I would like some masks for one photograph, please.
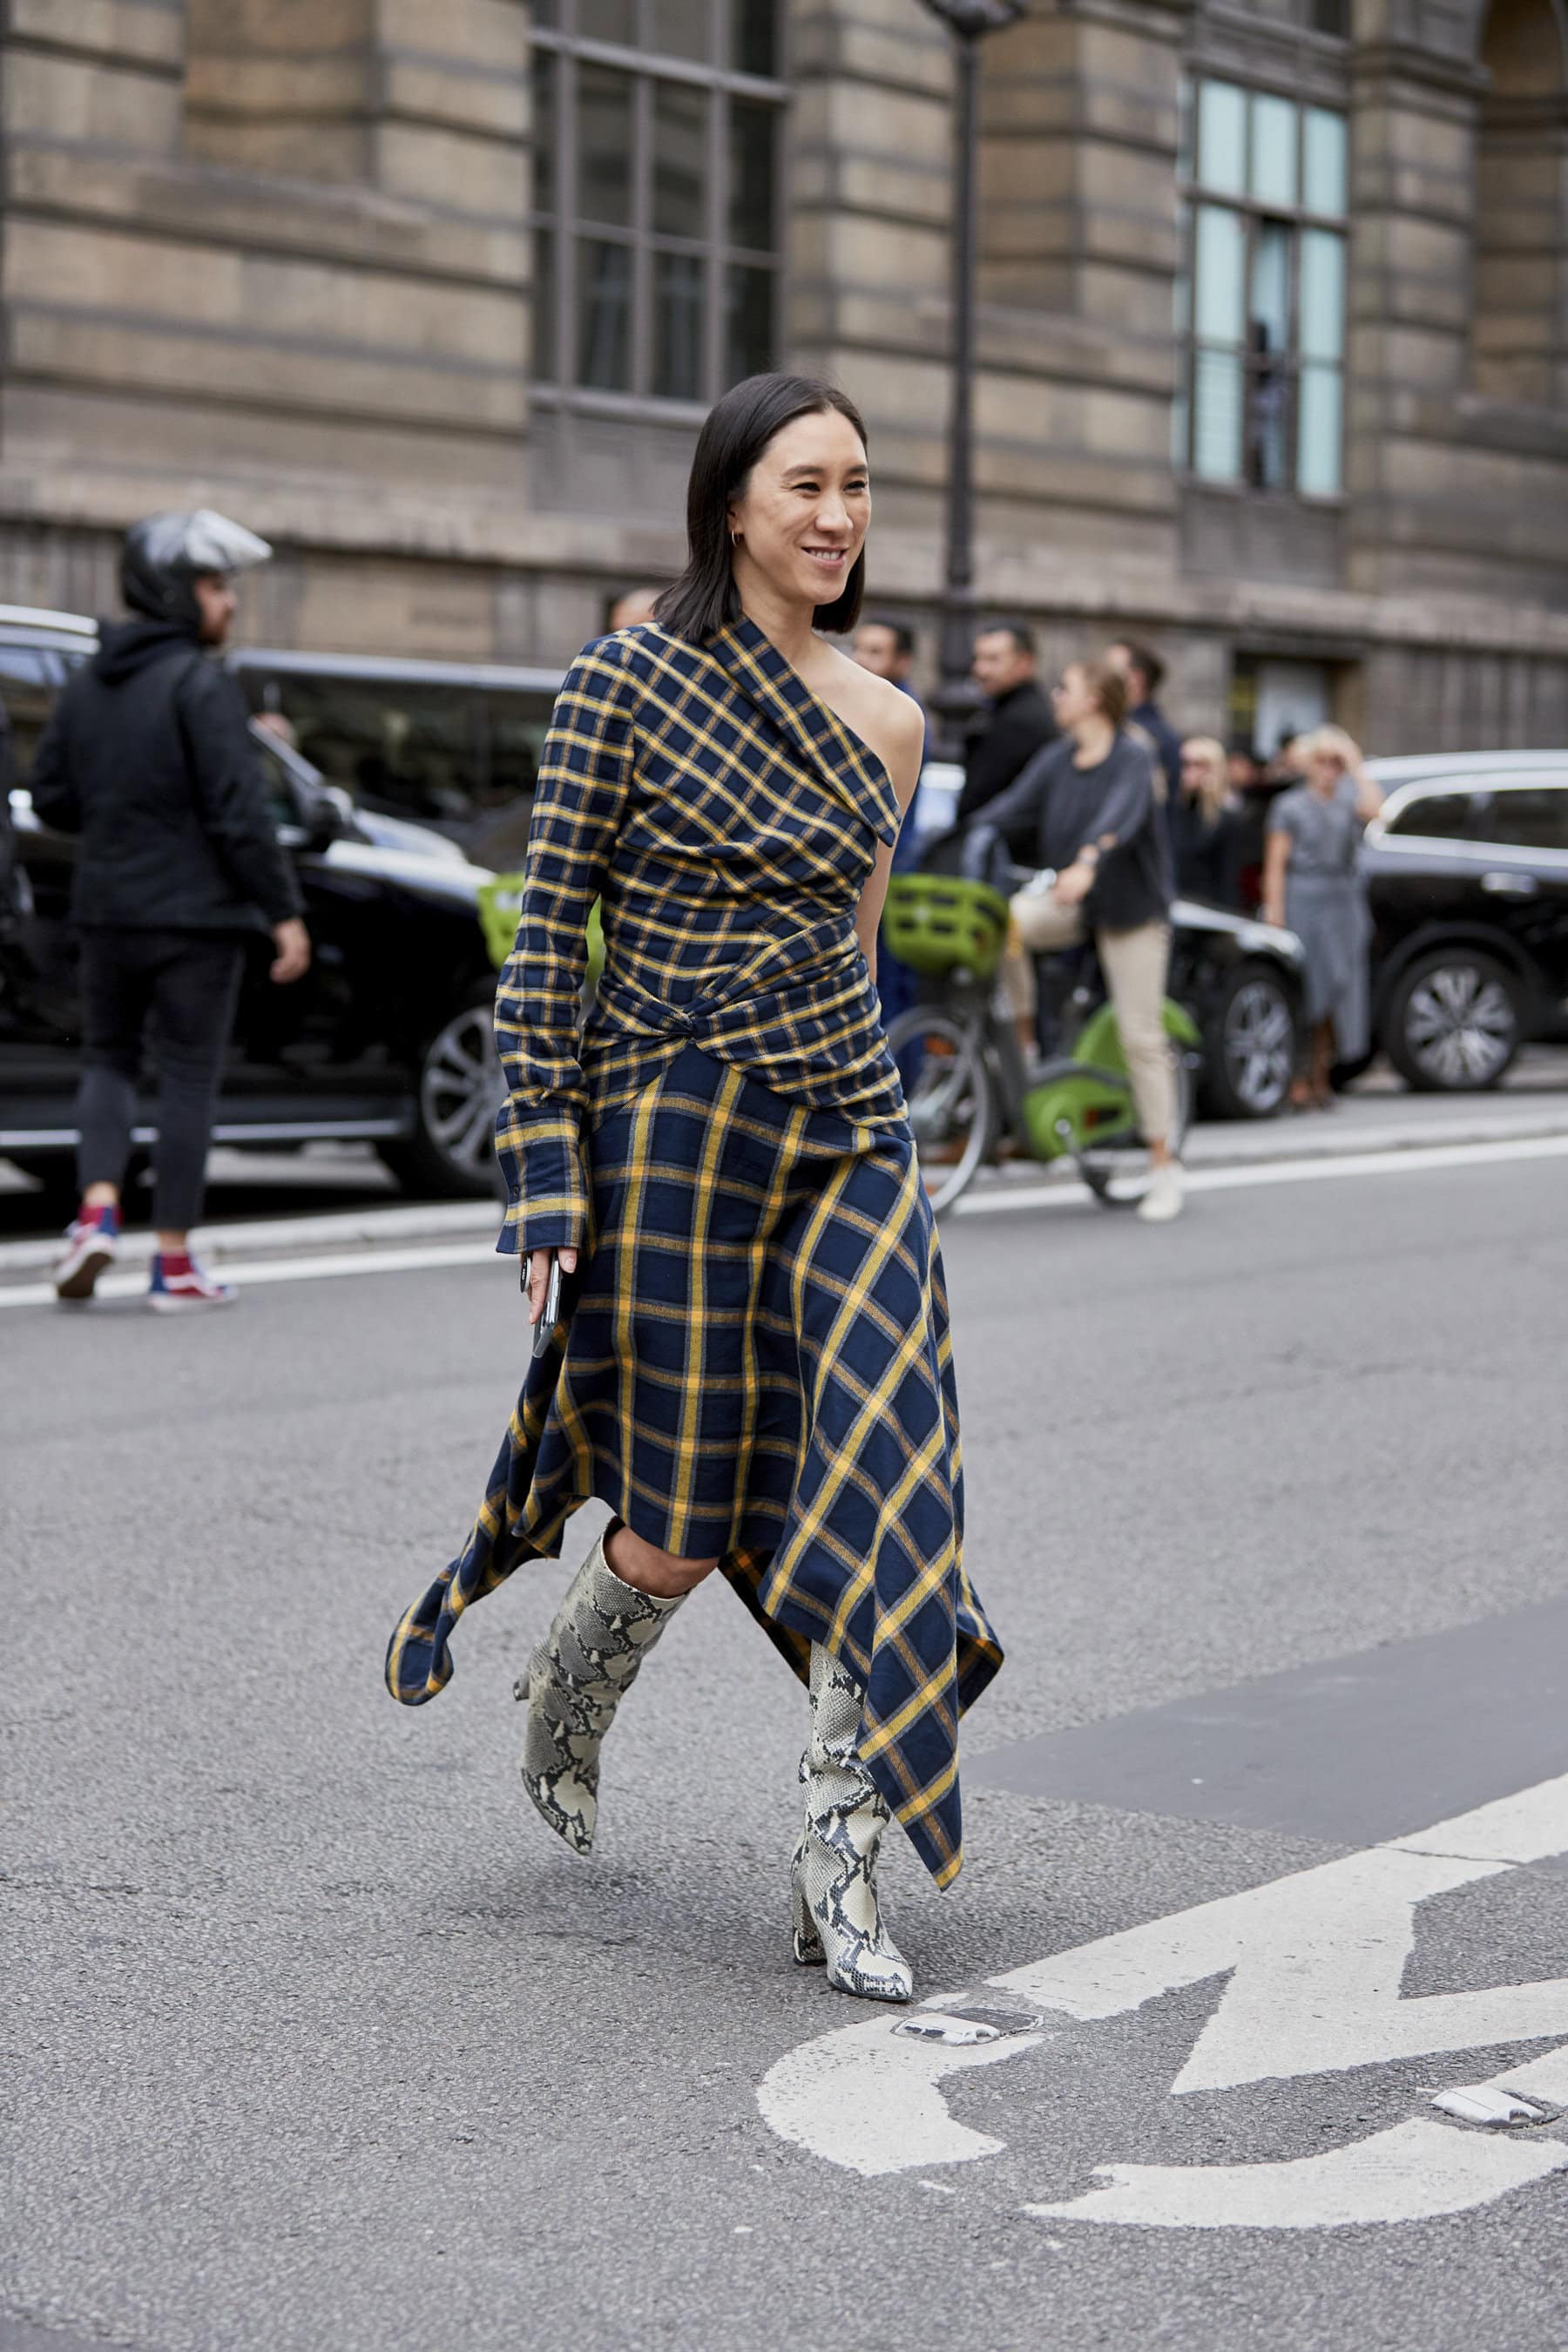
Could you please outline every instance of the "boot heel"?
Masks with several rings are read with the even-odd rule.
[[[798,1860],[792,1873],[793,1924],[792,1948],[794,1959],[798,1966],[826,1966],[826,1955],[798,1875]]]

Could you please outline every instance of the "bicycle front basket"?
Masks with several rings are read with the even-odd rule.
[[[983,981],[989,978],[998,965],[1007,933],[1010,905],[1004,895],[984,882],[915,872],[891,877],[883,918],[883,935],[889,952],[905,966],[924,976],[938,977],[965,970]]]

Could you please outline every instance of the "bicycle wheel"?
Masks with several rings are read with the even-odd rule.
[[[1126,1121],[1114,1121],[1098,1136],[1091,1135],[1074,1158],[1081,1178],[1102,1207],[1133,1207],[1142,1190],[1142,1180],[1146,1171],[1147,1146],[1138,1129],[1130,1101]],[[1173,1155],[1180,1156],[1192,1118],[1194,1086],[1191,1057],[1178,1047],[1173,1055],[1173,1117],[1168,1142]]]
[[[990,1152],[997,1121],[994,1094],[979,1024],[966,1024],[942,1012],[916,1006],[897,1018],[888,1031],[889,1045],[902,1070],[919,1062],[906,1086],[906,1097],[925,1187],[933,1209],[939,1213],[957,1201]]]

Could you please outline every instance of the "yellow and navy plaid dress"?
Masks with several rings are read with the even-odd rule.
[[[900,810],[886,770],[745,619],[700,647],[642,625],[590,645],[564,681],[542,763],[516,945],[499,983],[495,1024],[510,1091],[497,1133],[511,1198],[500,1248],[583,1247],[557,1344],[532,1363],[467,1547],[397,1626],[385,1670],[395,1697],[422,1704],[450,1678],[449,1635],[461,1611],[529,1558],[556,1556],[568,1516],[596,1496],[647,1540],[683,1557],[712,1557],[804,1679],[813,1640],[841,1654],[867,1689],[861,1754],[939,1884],[961,1867],[957,1719],[1000,1666],[1002,1652],[963,1571],[959,1425],[940,1250],[854,917],[879,843],[896,838]],[[580,1024],[587,916],[600,898],[606,954],[595,1006]]]

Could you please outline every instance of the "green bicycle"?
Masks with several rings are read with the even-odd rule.
[[[1141,1164],[1143,1147],[1113,1009],[1109,1001],[1076,1003],[1082,1016],[1068,1047],[1030,1076],[1010,1020],[994,1005],[994,983],[1009,930],[1009,901],[1003,892],[984,881],[914,873],[890,878],[882,932],[890,952],[931,985],[931,999],[900,1015],[889,1028],[889,1045],[904,1077],[910,1117],[929,1197],[939,1213],[962,1197],[982,1166],[1008,1151],[1046,1162],[1070,1156],[1096,1200],[1105,1206],[1131,1205],[1119,1181]],[[1167,997],[1163,1020],[1173,1047],[1177,1111],[1170,1144],[1178,1154],[1190,1122],[1200,1033],[1184,1010]]]

